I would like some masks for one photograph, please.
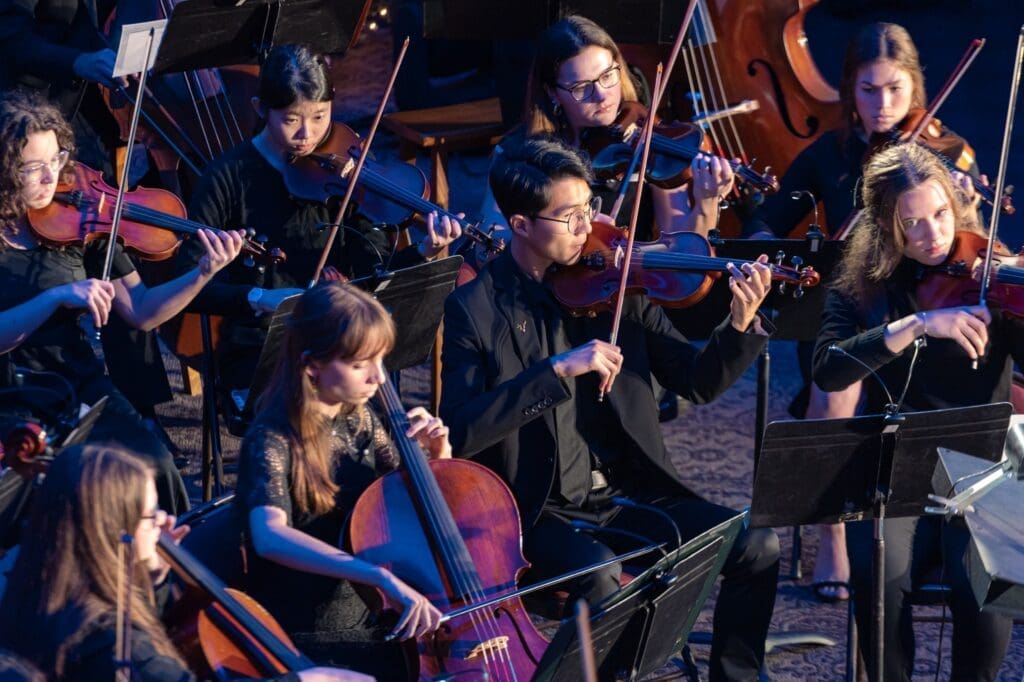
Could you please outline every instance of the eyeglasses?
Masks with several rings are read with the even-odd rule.
[[[161,509],[156,509],[150,514],[144,515],[140,518],[144,520],[148,520],[152,521],[155,527],[162,527],[168,521],[168,513]]]
[[[620,82],[621,68],[617,63],[611,67],[599,75],[598,78],[592,80],[580,81],[568,86],[564,86],[556,83],[556,87],[569,92],[573,99],[580,102],[590,99],[594,95],[596,83],[604,89],[608,89],[615,86]]]
[[[588,202],[586,208],[576,209],[565,219],[544,216],[537,214],[532,216],[533,219],[541,219],[566,224],[569,234],[576,234],[586,229],[595,215],[600,212],[601,204],[601,198],[597,196],[593,196]]]
[[[63,168],[67,163],[69,159],[69,151],[61,149],[49,162],[37,162],[25,165],[19,170],[26,183],[38,183],[42,177],[42,173],[44,169],[49,169],[51,175],[55,177]]]

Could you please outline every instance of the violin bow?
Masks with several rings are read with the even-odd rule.
[[[1000,161],[995,182],[995,197],[1001,197],[1004,190],[1005,174],[1008,161],[1009,150],[1018,95],[1024,52],[1024,26],[1022,26],[1018,36],[1018,40],[1010,86],[1010,92],[1001,150]],[[998,232],[998,228],[1001,211],[996,207],[992,212],[980,286],[980,303],[984,305],[987,295],[992,268],[994,247]],[[977,369],[978,363],[976,359],[972,363],[972,369]]]
[[[974,39],[945,83],[907,139],[906,142],[915,142],[931,122],[937,112],[964,75],[985,44],[985,39]]]
[[[132,643],[132,582],[134,557],[133,552],[133,536],[122,530],[122,534],[117,549],[116,607],[115,620],[115,682],[130,682],[133,676],[131,659]]]
[[[393,89],[398,73],[407,51],[410,41],[409,37],[406,37],[398,54],[386,88],[380,102],[370,129],[362,146],[355,166],[350,172],[345,193],[335,218],[331,224],[331,229],[308,287],[312,288],[318,281],[326,264],[331,249],[336,239],[352,197],[355,188],[384,112],[385,107]]]
[[[637,223],[644,184],[644,179],[649,159],[649,155],[655,116],[650,114],[645,122],[641,159],[636,193],[634,199],[630,223],[627,229],[627,244],[621,262],[621,273],[615,309],[609,343],[616,345],[619,332],[632,258]],[[655,84],[655,92],[660,92],[662,77],[662,64],[658,63]],[[600,386],[597,400],[602,401],[606,391],[605,386]],[[613,375],[608,381],[608,390],[614,377]]]
[[[698,0],[690,0],[681,23],[666,67],[663,76],[663,84],[661,88],[656,87],[652,94],[652,101],[649,110],[649,117],[653,118],[666,90],[677,58],[682,49],[683,43],[697,5]],[[630,179],[635,171],[641,155],[641,146],[637,145],[618,191],[610,213],[613,223],[617,221],[618,216],[624,202]]]

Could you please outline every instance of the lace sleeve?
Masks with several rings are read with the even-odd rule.
[[[369,418],[370,431],[375,460],[375,468],[379,475],[398,469],[400,463],[400,458],[396,450],[387,428],[381,422],[374,409],[367,407],[366,412]]]
[[[292,505],[289,488],[291,456],[289,439],[283,431],[258,421],[251,425],[243,441],[240,452],[238,481],[236,493],[238,501],[248,510],[263,506],[275,506],[285,511],[290,525],[292,518]]]

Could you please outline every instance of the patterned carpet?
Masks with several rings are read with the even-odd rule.
[[[755,378],[753,369],[713,405],[688,408],[680,417],[663,425],[664,436],[678,470],[690,487],[715,502],[739,508],[749,505],[752,478]],[[805,580],[780,582],[772,626],[773,634],[804,631],[825,634],[840,643],[834,647],[791,647],[775,649],[767,658],[772,680],[829,680],[842,678],[845,662],[846,605],[824,605],[814,600]],[[338,117],[364,127],[375,109],[380,90],[387,79],[387,56],[391,40],[386,33],[374,34],[335,65],[338,87]],[[200,400],[183,395],[176,360],[165,358],[175,389],[175,401],[158,409],[172,439],[188,457],[187,482],[194,501],[200,501],[199,460],[200,436],[199,428]],[[771,346],[773,372],[770,389],[770,419],[787,419],[785,408],[800,385],[794,350],[791,343],[775,342]],[[483,154],[453,156],[450,163],[452,207],[459,210],[477,207],[488,162]],[[939,648],[939,625],[917,625],[918,649],[915,679],[933,679],[936,674],[935,665]],[[1020,680],[1024,674],[1024,627],[1017,626],[999,680]],[[428,373],[424,367],[403,373],[403,395],[410,404],[423,403],[427,394]],[[239,441],[221,430],[230,486],[233,481],[231,466]],[[380,158],[395,158],[395,141],[381,133],[373,149]],[[812,532],[805,530],[804,559],[805,572],[809,574],[816,548]],[[789,558],[792,536],[790,529],[781,529],[784,575],[792,571]],[[948,626],[941,644],[943,665],[938,677],[949,678],[949,630]],[[709,632],[714,594],[703,610],[695,630]],[[678,668],[670,663],[651,679],[680,679]],[[707,646],[693,647],[702,675],[706,675]],[[358,78],[344,77],[358,65]],[[426,158],[420,158],[420,166],[426,169]],[[938,615],[938,609],[925,610]]]

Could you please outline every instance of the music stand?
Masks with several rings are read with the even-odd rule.
[[[394,372],[420,364],[428,357],[443,315],[444,301],[453,290],[463,258],[454,256],[352,281],[352,285],[358,286],[374,296],[390,313],[395,323],[396,331],[396,346],[384,361],[387,371]],[[232,391],[232,398],[245,419],[254,415],[255,402],[268,385],[277,364],[288,318],[300,294],[284,299],[274,312],[249,390]]]
[[[595,661],[600,679],[637,679],[657,669],[683,647],[747,515],[743,512],[702,533],[660,559],[625,586],[596,605],[590,620]],[[534,678],[535,682],[566,682],[578,680],[582,654],[575,618],[568,618],[563,621],[538,665]]]
[[[260,63],[274,45],[300,43],[321,54],[340,54],[354,43],[369,8],[369,2],[361,3],[351,0],[249,0],[245,2],[224,2],[220,0],[191,0],[174,6],[153,72],[160,74],[238,64]]]
[[[751,527],[765,527],[873,519],[875,541],[873,559],[873,645],[877,678],[882,680],[884,607],[884,555],[883,526],[885,517],[913,517],[923,515],[932,489],[931,479],[920,473],[934,471],[938,456],[936,446],[953,447],[996,462],[1001,457],[1012,406],[1007,403],[902,414],[873,415],[844,419],[771,422],[765,432],[761,464],[755,478],[751,512]]]
[[[1005,472],[1001,483],[973,502],[964,515],[971,539],[965,563],[975,597],[981,610],[996,612],[1018,618],[1024,616],[1024,533],[1021,529],[1020,519],[1024,517],[1024,483],[1012,479],[1010,472]],[[977,481],[979,477],[993,468],[989,461],[946,448],[939,448],[939,460],[933,480],[936,494],[950,498],[955,483],[956,493]]]

